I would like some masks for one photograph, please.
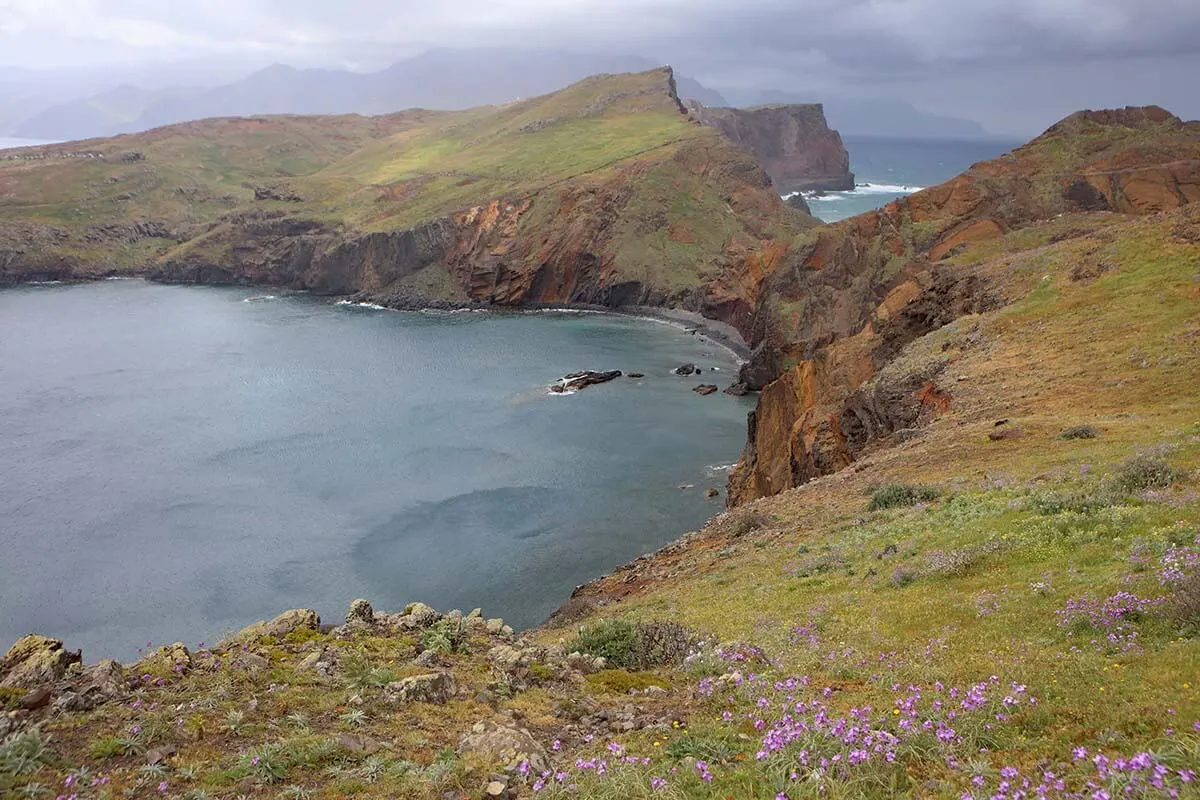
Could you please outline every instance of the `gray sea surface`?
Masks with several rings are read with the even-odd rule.
[[[27,631],[45,633],[84,649],[85,660],[135,657],[139,648],[180,640],[194,646],[291,607],[310,607],[336,623],[356,596],[393,611],[416,599],[442,609],[479,607],[520,627],[538,624],[578,585],[700,526],[722,506],[704,490],[724,486],[728,466],[740,455],[753,398],[696,395],[693,385],[734,381],[737,367],[730,353],[666,324],[603,314],[401,313],[344,305],[300,294],[107,281],[84,285],[0,289],[0,649]],[[564,373],[584,368],[646,373],[564,396],[551,396],[545,387]],[[702,378],[673,376],[672,367],[693,361],[709,370]]]

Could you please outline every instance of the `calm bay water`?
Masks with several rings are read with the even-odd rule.
[[[869,137],[845,137],[845,145],[850,156],[851,171],[855,173],[856,189],[851,192],[831,192],[807,198],[813,215],[827,222],[833,222],[881,207],[895,199],[945,181],[959,174],[976,162],[995,158],[1018,146],[1020,142],[990,141],[959,141],[892,139]]]
[[[744,440],[749,399],[695,395],[693,384],[730,382],[736,367],[728,353],[670,326],[626,318],[587,314],[405,314],[339,306],[301,295],[254,300],[252,291],[161,286],[132,281],[0,290],[0,649],[30,630],[61,638],[92,660],[107,656],[130,659],[146,642],[205,641],[290,607],[315,607],[326,620],[339,621],[351,599],[362,596],[389,611],[418,598],[441,608],[480,606],[520,627],[540,622],[580,583],[699,526],[721,507],[703,489],[721,485]],[[566,372],[584,368],[645,372],[641,382],[626,378],[564,397],[548,396],[544,386]],[[722,370],[699,379],[673,377],[670,369],[685,360]]]

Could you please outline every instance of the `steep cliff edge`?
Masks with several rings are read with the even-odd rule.
[[[716,128],[728,138],[757,157],[781,193],[823,190],[849,190],[854,188],[854,177],[849,168],[849,156],[837,131],[828,128],[822,104],[768,105],[744,109],[728,108],[710,108],[694,102],[688,104],[690,113],[703,124]]]
[[[760,282],[800,233],[820,223],[783,204],[754,157],[689,117],[676,94],[673,73],[667,68],[637,74],[595,76],[551,95],[501,106],[450,113],[415,111],[384,117],[279,117],[203,121],[115,139],[21,151],[0,165],[0,283],[134,272],[165,281],[269,284],[333,294],[363,293],[387,303],[470,302],[497,305],[555,302],[663,305],[687,309],[733,324],[748,336]]]
[[[1028,144],[996,160],[981,163],[948,182],[894,202],[877,211],[816,230],[798,240],[785,259],[763,282],[753,324],[754,357],[743,371],[742,381],[763,393],[750,419],[747,449],[730,482],[730,501],[734,504],[777,493],[849,466],[875,443],[906,438],[953,403],[954,383],[945,374],[951,359],[935,357],[914,365],[895,360],[906,344],[961,317],[998,308],[1026,292],[1036,278],[1036,251],[1053,242],[1083,237],[1112,220],[1164,211],[1200,200],[1200,123],[1185,123],[1160,108],[1150,107],[1074,114]],[[1098,275],[1105,268],[1103,251],[1092,255]]]

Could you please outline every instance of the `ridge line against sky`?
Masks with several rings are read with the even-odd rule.
[[[932,112],[969,117],[996,132],[1029,134],[1077,107],[1159,103],[1186,117],[1200,116],[1200,104],[1187,76],[1200,71],[1200,4],[1192,0],[869,0],[461,0],[453,4],[391,0],[172,0],[0,0],[0,64],[27,69],[80,68],[129,70],[148,63],[177,61],[244,65],[246,70],[272,63],[374,70],[432,47],[513,47],[636,53],[671,64],[718,91],[782,90],[814,97],[893,97]]]

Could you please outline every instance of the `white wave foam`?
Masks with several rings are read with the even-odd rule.
[[[334,304],[340,306],[350,306],[372,310],[387,311],[387,307],[373,303],[363,302],[356,302],[348,300],[339,300]]]
[[[560,397],[573,395],[577,393],[577,390],[553,391],[547,390],[546,395],[551,396]]]
[[[707,465],[706,470],[713,472],[725,472],[730,470],[736,466],[736,463],[733,463],[725,465]]]
[[[539,309],[529,309],[522,312],[528,314],[546,314],[550,313],[569,314],[602,314],[606,312],[590,309],[566,308],[541,308]]]
[[[854,190],[804,194],[806,201],[810,203],[816,203],[832,202],[865,195],[911,194],[922,190],[926,187],[908,185],[865,183],[856,185]],[[794,194],[783,196],[784,201],[794,195]]]
[[[255,302],[268,301],[277,299],[277,295],[259,295],[248,297],[243,299],[242,302]]]
[[[856,185],[854,193],[863,194],[885,194],[914,193],[920,191],[926,187],[905,185],[864,183]]]

